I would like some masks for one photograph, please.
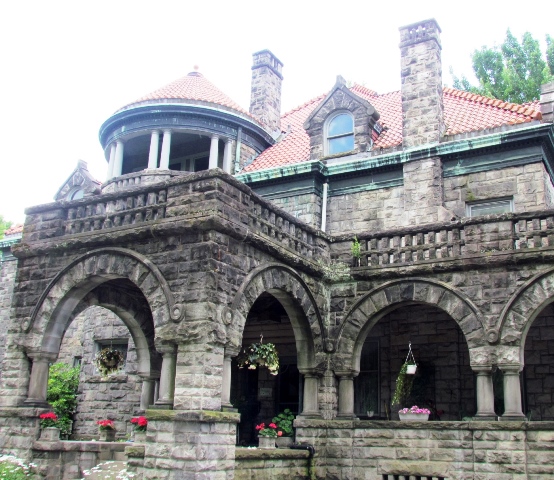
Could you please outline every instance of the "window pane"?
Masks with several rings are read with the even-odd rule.
[[[347,114],[341,114],[334,117],[331,121],[328,126],[328,137],[349,133],[353,132],[353,121],[351,116]]]
[[[494,214],[507,213],[512,211],[511,205],[511,201],[507,199],[508,200],[502,200],[470,205],[470,216],[474,216],[487,215]]]
[[[354,149],[354,135],[347,135],[347,136],[329,139],[328,143],[329,151],[328,153],[331,155],[344,152],[350,151]]]

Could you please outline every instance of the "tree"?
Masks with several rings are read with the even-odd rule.
[[[3,216],[1,214],[0,217],[0,239],[4,237],[4,233],[12,224],[12,222],[4,220]]]
[[[508,28],[504,43],[499,47],[490,48],[485,46],[473,52],[472,57],[473,69],[479,82],[479,86],[472,86],[465,76],[459,78],[452,73],[454,80],[454,88],[515,103],[523,103],[540,99],[540,85],[554,80],[554,40],[547,34],[546,62],[541,54],[539,42],[528,32],[524,33],[521,44]]]

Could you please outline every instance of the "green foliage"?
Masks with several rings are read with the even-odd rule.
[[[13,480],[24,480],[36,478],[33,471],[37,465],[32,464],[25,464],[22,460],[10,455],[0,455],[0,479]]]
[[[408,363],[404,363],[401,368],[399,374],[398,378],[396,380],[396,386],[394,395],[391,402],[391,406],[404,406],[404,404],[409,398],[411,394],[413,383],[413,375],[408,375],[406,374]]]
[[[355,236],[352,242],[351,247],[351,251],[353,258],[360,258],[361,256],[361,245],[356,236]]]
[[[4,233],[7,229],[11,227],[12,223],[12,222],[5,220],[4,219],[2,215],[0,215],[0,239],[4,237]]]
[[[237,358],[237,363],[239,368],[247,367],[250,369],[256,369],[258,366],[267,368],[272,375],[277,375],[279,370],[279,362],[278,353],[274,344],[272,343],[263,344],[260,340],[260,343],[254,343],[244,348]]]
[[[54,412],[59,416],[58,425],[62,435],[67,435],[71,434],[72,417],[76,410],[77,406],[77,393],[79,381],[79,368],[70,366],[63,363],[55,363],[50,366],[47,395],[47,401],[52,405]]]
[[[472,86],[465,76],[459,78],[451,72],[454,80],[453,84],[454,88],[515,103],[523,103],[532,101],[540,98],[540,85],[554,80],[554,43],[548,34],[547,38],[546,63],[541,53],[539,42],[528,32],[524,33],[521,44],[512,34],[508,28],[504,43],[499,47],[495,46],[491,48],[484,46],[479,50],[475,50],[472,55],[473,69],[479,82],[479,86]]]
[[[276,424],[278,428],[278,430],[282,431],[283,436],[288,437],[293,436],[293,422],[295,417],[293,413],[289,409],[285,409],[285,410],[272,419],[272,422]]]

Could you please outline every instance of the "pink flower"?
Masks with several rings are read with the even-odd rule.
[[[269,426],[271,428],[276,429],[277,427],[278,426],[274,423],[270,423]]]
[[[282,431],[278,431],[277,434],[278,437],[280,437],[284,434],[283,433]]]

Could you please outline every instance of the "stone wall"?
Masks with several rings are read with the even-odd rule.
[[[288,197],[283,197],[272,199],[272,203],[290,214],[296,218],[315,228],[320,228],[321,224],[321,216],[322,200],[320,196],[316,194],[302,194]]]
[[[553,473],[551,443],[554,438],[551,430],[554,424],[550,423],[494,422],[433,422],[413,424],[409,422],[396,422],[390,423],[362,421],[313,421],[296,419],[297,438],[314,445],[319,454],[316,458],[316,472],[318,477],[355,480],[380,480],[385,475],[405,475],[443,477],[452,480],[518,480],[522,479],[535,480],[550,478]]]
[[[553,207],[553,187],[543,163],[533,163],[525,165],[506,168],[444,178],[444,206],[459,217],[466,217],[466,203],[470,202],[507,197],[513,198],[515,212],[533,211]]]
[[[235,461],[234,480],[250,480],[254,479],[259,480],[306,480],[313,478],[310,474],[312,460],[307,450],[301,450],[279,449],[275,450],[249,449],[237,448],[235,452]]]
[[[1,252],[0,255],[0,367],[3,361],[6,342],[7,326],[10,320],[12,296],[15,282],[17,264],[17,260],[13,257],[5,261],[1,261]],[[0,368],[0,379],[2,376],[3,368]]]

